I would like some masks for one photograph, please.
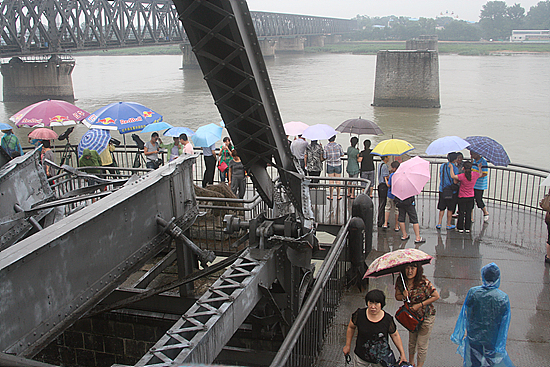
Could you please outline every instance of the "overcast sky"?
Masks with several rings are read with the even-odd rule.
[[[488,2],[484,0],[369,0],[247,0],[249,9],[253,11],[262,11],[310,15],[343,18],[352,18],[358,15],[366,15],[370,17],[395,15],[400,16],[434,18],[442,13],[458,15],[459,19],[477,22],[483,5]],[[510,6],[518,3],[524,8],[526,13],[529,11],[530,7],[535,5],[541,0],[520,0],[516,1],[505,1]]]

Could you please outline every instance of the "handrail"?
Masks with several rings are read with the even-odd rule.
[[[311,291],[283,342],[272,362],[270,367],[277,367],[284,366],[291,354],[304,328],[307,321],[314,310],[315,306],[321,295],[323,290],[329,279],[329,277],[337,263],[344,248],[350,221],[350,219],[340,230],[337,236],[337,241],[331,248],[320,269]]]

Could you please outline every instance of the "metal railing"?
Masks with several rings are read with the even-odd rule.
[[[347,238],[349,221],[341,229],[321,267],[309,294],[292,326],[272,362],[270,367],[293,366],[313,366],[324,342],[326,330],[331,323],[338,307],[345,284],[345,274],[349,267],[345,243]]]

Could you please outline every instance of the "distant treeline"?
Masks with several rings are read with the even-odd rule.
[[[519,3],[508,7],[505,1],[488,1],[481,9],[479,22],[473,23],[455,19],[453,15],[434,18],[425,18],[413,19],[406,17],[389,16],[385,17],[370,17],[363,15],[358,15],[354,18],[361,29],[350,37],[354,40],[405,40],[417,37],[421,35],[437,35],[440,41],[477,41],[481,39],[490,40],[509,40],[513,30],[526,29],[537,30],[550,29],[550,0],[541,1],[527,12]]]

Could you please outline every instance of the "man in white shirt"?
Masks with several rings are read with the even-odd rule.
[[[306,149],[308,145],[307,141],[301,136],[303,135],[298,135],[298,137],[291,143],[290,148],[293,155],[297,158],[300,163],[300,165],[305,172],[305,162],[304,157]]]
[[[183,153],[191,155],[194,154],[193,147],[189,140],[188,139],[187,134],[183,133],[179,136],[180,143],[181,143],[183,147]]]

